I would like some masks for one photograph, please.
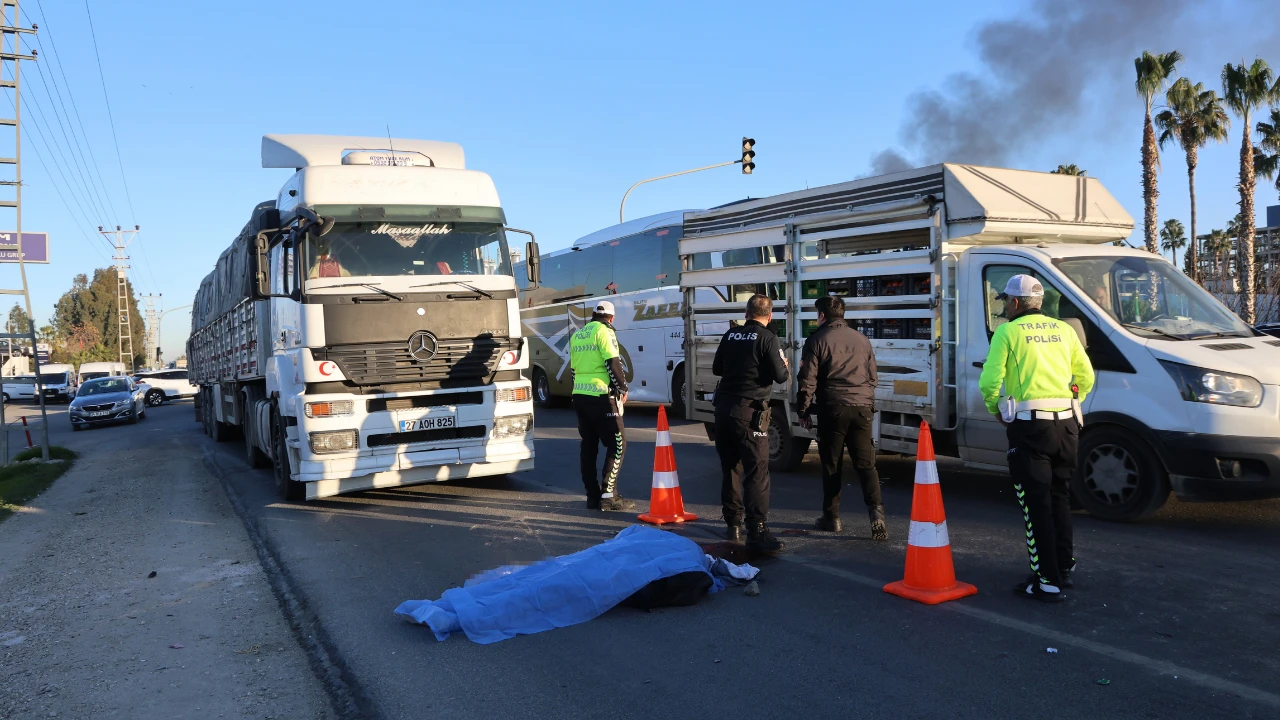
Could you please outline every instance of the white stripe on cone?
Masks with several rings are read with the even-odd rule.
[[[935,548],[949,546],[949,537],[946,522],[938,523],[921,522],[912,520],[910,524],[908,540],[909,545],[925,548]]]
[[[917,461],[915,469],[915,478],[914,482],[917,484],[939,484],[939,478],[935,461],[929,460],[927,461]]]
[[[678,476],[676,471],[671,471],[667,472],[661,471],[654,471],[653,476],[652,488],[662,488],[666,489],[675,488],[679,486]]]
[[[656,447],[672,446],[671,436],[669,431],[656,431]]]

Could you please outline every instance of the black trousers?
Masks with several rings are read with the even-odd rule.
[[[755,410],[750,401],[730,399],[716,405],[716,447],[722,471],[722,510],[724,519],[730,524],[740,525],[744,518],[749,522],[765,522],[768,516],[770,489],[769,453],[767,431],[759,432],[751,430],[751,420]]]
[[[818,447],[823,476],[823,515],[839,515],[844,452],[848,450],[861,485],[864,501],[869,509],[881,505],[881,489],[875,462],[875,448],[872,441],[873,408],[868,406],[820,406],[818,410]]]
[[[594,396],[575,394],[572,398],[577,417],[580,439],[580,466],[582,479],[588,498],[599,498],[604,494],[615,494],[618,478],[625,454],[626,442],[623,420],[615,399],[610,396]],[[605,449],[605,458],[600,481],[596,480],[596,464],[601,444]]]
[[[1016,496],[1023,512],[1031,570],[1046,584],[1059,585],[1061,569],[1070,567],[1073,561],[1073,536],[1069,492],[1070,484],[1077,467],[1079,427],[1073,417],[1065,420],[1016,420],[1007,426],[1009,466]]]

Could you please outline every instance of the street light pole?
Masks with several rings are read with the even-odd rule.
[[[162,347],[161,342],[162,321],[164,316],[174,311],[191,308],[193,306],[189,304],[188,305],[180,306],[165,311],[159,314],[159,316],[156,322],[156,348],[159,349]]]
[[[628,196],[634,189],[640,185],[660,180],[707,170],[741,163],[741,160],[721,163],[674,173],[669,174],[643,180],[636,183],[631,186],[624,195],[620,208],[620,223],[625,222],[625,206]]]

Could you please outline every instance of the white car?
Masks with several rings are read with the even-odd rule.
[[[176,400],[195,396],[199,392],[199,388],[189,382],[188,370],[180,368],[143,372],[134,376],[135,382],[149,386],[145,392],[145,404],[149,407],[155,407],[167,400]]]

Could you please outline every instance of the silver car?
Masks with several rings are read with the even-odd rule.
[[[89,380],[82,384],[70,405],[68,412],[73,431],[78,431],[89,425],[123,422],[135,423],[146,416],[143,398],[144,388],[125,376],[112,376]]]

